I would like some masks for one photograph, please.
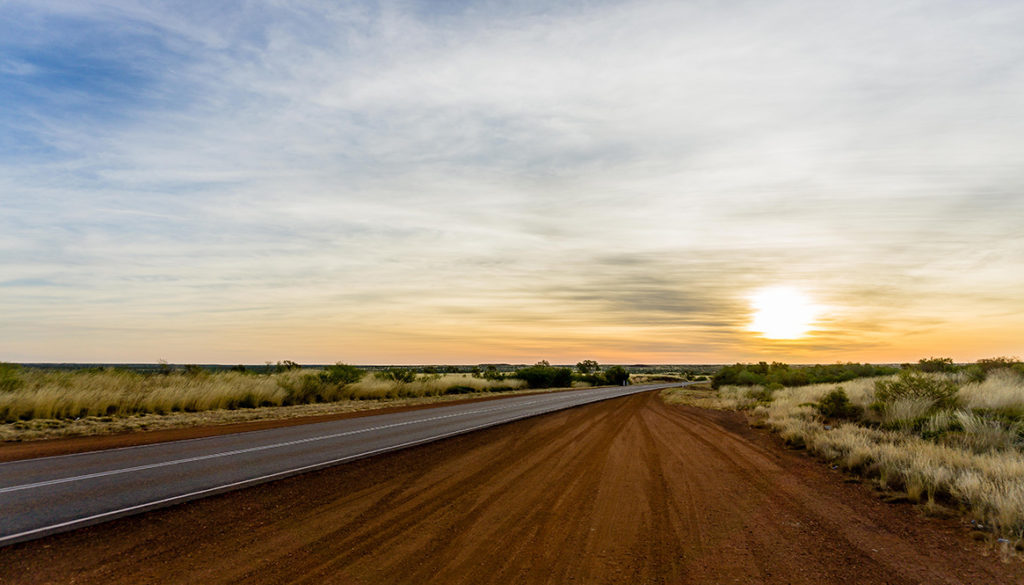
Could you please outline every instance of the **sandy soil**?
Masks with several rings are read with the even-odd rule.
[[[923,517],[915,506],[882,503],[863,485],[845,483],[842,475],[797,452],[782,450],[768,433],[748,428],[739,414],[664,405],[652,392],[519,422],[258,487],[0,550],[0,583],[261,583],[356,584],[603,583],[942,584],[1024,583],[1024,563],[1002,562],[987,544],[972,541],[956,520]]]

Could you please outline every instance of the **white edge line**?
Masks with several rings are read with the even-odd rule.
[[[28,461],[38,461],[52,459],[79,457],[93,454],[151,448],[173,444],[184,443],[214,439],[230,436],[239,436],[252,434],[265,433],[309,425],[328,424],[343,420],[362,419],[383,416],[399,415],[414,411],[407,411],[402,413],[384,412],[341,419],[281,427],[277,427],[202,437],[175,440],[80,452],[0,462],[0,468],[10,465],[14,465]],[[543,398],[549,396],[597,390],[607,390],[619,387],[613,386],[606,386],[565,391],[539,391],[509,396],[495,396],[492,401],[514,400],[518,398]],[[444,409],[470,405],[476,402],[486,402],[481,400],[473,400],[473,402],[450,404],[442,404],[431,409]],[[250,421],[240,421],[241,424],[253,422],[262,422],[282,419],[259,419]],[[65,437],[69,439],[93,436],[109,436],[107,435],[85,435]],[[355,413],[372,413],[375,409],[363,411],[351,411]],[[400,406],[379,409],[399,408]],[[154,429],[158,431],[171,429]]]
[[[641,392],[662,389],[656,387],[633,390],[617,396],[601,398],[563,406],[553,410],[530,414],[520,415],[413,441],[380,448],[327,461],[205,489],[102,513],[87,517],[38,528],[11,535],[0,537],[0,547],[9,545],[114,519],[134,513],[150,510],[188,501],[203,496],[214,495],[247,486],[255,485],[341,464],[345,462],[378,454],[402,449],[506,423],[619,397],[623,397]]]

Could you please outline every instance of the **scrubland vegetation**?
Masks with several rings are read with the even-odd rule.
[[[805,448],[833,462],[838,467],[874,478],[881,487],[904,492],[908,498],[934,511],[955,505],[970,515],[977,528],[1007,539],[1022,549],[1024,540],[1024,365],[1014,359],[997,358],[959,367],[947,358],[928,358],[888,376],[784,387],[780,385],[721,385],[715,393],[715,406],[750,410],[752,417],[778,432],[789,444]],[[685,390],[667,392],[669,401],[687,401]],[[708,396],[697,396],[707,406]]]
[[[377,368],[371,371],[342,363],[322,368],[305,368],[289,360],[261,367],[236,366],[229,369],[194,366],[146,365],[138,369],[102,367],[71,369],[43,369],[0,363],[0,422],[23,429],[28,421],[59,421],[65,427],[68,421],[103,419],[107,422],[127,417],[272,408],[305,405],[437,398],[521,390],[628,383],[630,374],[622,366],[603,367],[589,359],[577,365],[577,370],[541,362],[529,367],[495,366],[475,367],[456,374],[457,367]]]
[[[212,373],[196,367],[153,374],[106,368],[71,371],[52,371],[1,364],[0,369],[0,421],[8,423],[34,419],[63,419],[93,416],[124,416],[145,413],[157,414],[309,404],[349,400],[374,400],[515,390],[526,386],[524,381],[509,377],[490,379],[464,374],[417,374],[413,371],[391,368],[371,374],[352,366],[340,364],[319,370],[310,370],[288,367],[264,374],[230,371]]]

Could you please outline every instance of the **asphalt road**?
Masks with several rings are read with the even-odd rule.
[[[246,487],[533,416],[636,393],[669,387],[677,384],[653,384],[517,396],[497,400],[189,440],[4,463],[0,464],[0,547],[202,497]]]

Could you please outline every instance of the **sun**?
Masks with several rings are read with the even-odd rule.
[[[811,328],[819,310],[807,295],[791,287],[777,286],[762,289],[755,292],[750,298],[751,307],[754,312],[753,319],[749,327],[751,331],[761,333],[763,337],[770,339],[797,339],[803,337]]]

